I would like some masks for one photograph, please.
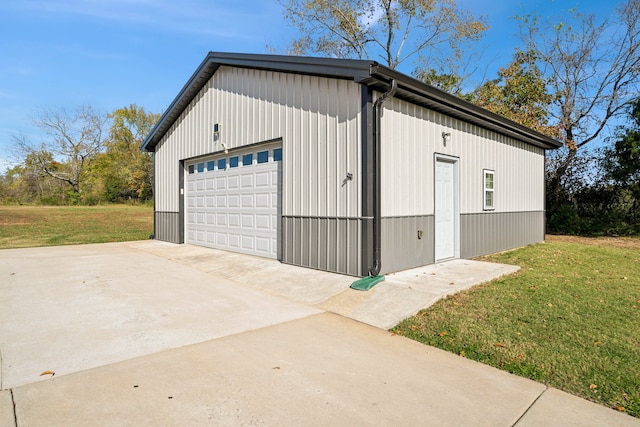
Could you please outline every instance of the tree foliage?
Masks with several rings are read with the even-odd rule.
[[[640,233],[640,101],[636,100],[627,107],[628,124],[619,128],[613,139],[613,145],[590,152],[582,150],[577,153],[560,181],[560,201],[548,206],[549,219],[548,224],[551,231],[572,234],[605,234],[612,235]],[[562,161],[564,156],[555,156],[556,161]],[[548,175],[553,174],[553,168],[548,168]],[[552,180],[548,178],[547,184],[551,186]]]
[[[640,76],[640,0],[628,0],[616,10],[616,18],[611,21],[605,20],[599,21],[592,15],[584,15],[573,11],[568,23],[542,19],[534,14],[519,17],[521,23],[522,37],[526,50],[532,52],[546,80],[553,102],[549,114],[558,127],[561,139],[567,148],[564,157],[557,162],[557,167],[550,177],[551,182],[549,188],[552,203],[560,202],[561,192],[560,183],[579,150],[600,137],[612,118],[624,112],[625,106],[637,93]]]
[[[62,108],[58,110],[50,109],[42,109],[34,121],[35,125],[44,132],[45,137],[40,144],[35,144],[22,135],[12,137],[17,147],[24,157],[32,160],[39,170],[52,178],[68,184],[74,197],[78,198],[83,190],[83,182],[91,162],[102,149],[104,141],[103,135],[105,119],[90,106],[82,106],[73,111]]]
[[[158,119],[159,115],[145,112],[144,108],[133,105],[118,109],[108,116],[111,120],[111,124],[108,137],[105,143],[106,151],[97,158],[92,173],[101,191],[101,197],[112,202],[137,199],[142,200],[149,200],[153,194],[153,160],[151,154],[140,150],[144,138]]]
[[[42,110],[34,121],[43,131],[43,140],[38,144],[33,143],[21,134],[13,137],[22,162],[0,175],[0,200],[5,203],[27,203],[58,204],[81,203],[90,204],[104,202],[145,201],[153,198],[153,159],[151,155],[140,150],[140,145],[160,115],[148,113],[142,108],[133,104],[127,107],[121,108],[108,115],[101,115],[89,106],[83,106],[71,112],[65,109],[55,110]]]
[[[471,94],[472,101],[478,105],[486,109],[551,137],[558,137],[558,128],[549,123],[549,107],[553,99],[547,90],[546,80],[536,62],[535,52],[516,50],[512,62],[506,67],[499,69],[498,78],[486,82]]]
[[[461,58],[465,52],[466,43],[478,40],[488,27],[483,17],[476,18],[469,11],[461,9],[455,0],[279,0],[285,11],[285,17],[299,30],[301,37],[292,42],[292,53],[297,54],[315,53],[330,57],[380,60],[393,70],[416,55],[430,65],[429,69],[443,70],[448,60]]]

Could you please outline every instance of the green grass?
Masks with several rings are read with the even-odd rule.
[[[393,332],[416,340],[551,386],[640,418],[640,244],[618,247],[606,244],[589,244],[552,241],[484,258],[491,261],[520,265],[520,272],[447,298],[398,325]]]
[[[45,246],[66,245],[126,241],[148,239],[153,232],[153,208],[146,206],[116,205],[85,207],[0,206],[0,249]]]

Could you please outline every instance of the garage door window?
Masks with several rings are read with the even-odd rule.
[[[243,156],[243,166],[249,166],[252,164],[253,160],[253,154],[247,154]]]
[[[217,168],[218,170],[222,170],[226,169],[226,159],[219,159],[217,163]]]
[[[234,156],[229,159],[229,167],[232,168],[238,167],[239,162],[239,158],[238,156]]]
[[[188,169],[189,174],[193,174],[195,172],[194,165],[190,165],[189,164]]]
[[[209,171],[213,171],[214,169],[214,161],[209,161],[207,164],[207,170]]]
[[[282,159],[282,149],[280,148],[276,148],[278,149],[274,149],[273,155],[274,159],[274,161],[281,161]]]
[[[258,164],[267,163],[269,159],[269,152],[267,151],[257,152],[257,160]]]

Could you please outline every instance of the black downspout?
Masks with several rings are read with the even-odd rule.
[[[373,208],[373,260],[372,267],[369,271],[369,275],[372,277],[378,276],[381,270],[381,174],[381,117],[383,104],[388,98],[393,97],[397,90],[397,83],[395,79],[392,79],[390,89],[376,100],[374,107],[374,127],[373,134],[375,147],[373,153],[374,167]]]

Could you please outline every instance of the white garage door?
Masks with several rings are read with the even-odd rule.
[[[278,259],[279,248],[281,173],[280,168],[282,153],[280,146],[258,146],[250,149],[198,160],[187,164],[186,225],[186,242],[198,245]]]

